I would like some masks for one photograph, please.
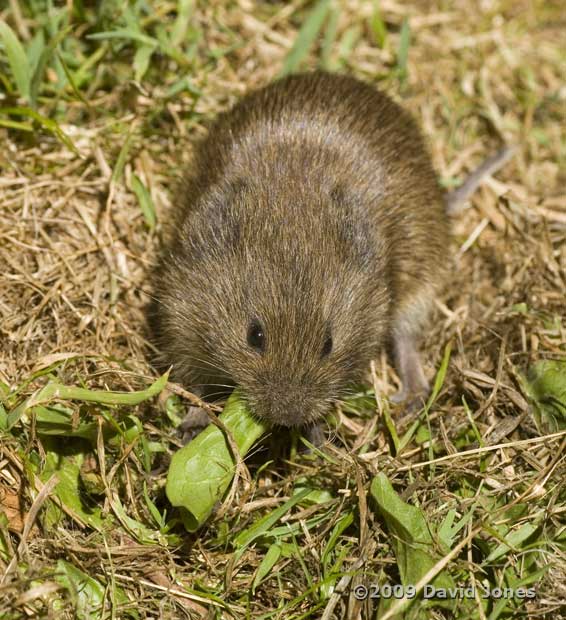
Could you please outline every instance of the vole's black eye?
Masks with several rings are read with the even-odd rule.
[[[259,352],[264,352],[265,348],[265,337],[264,330],[260,323],[257,319],[253,319],[248,327],[247,338],[248,345],[254,349]]]
[[[321,357],[325,357],[329,355],[331,353],[333,346],[333,341],[331,335],[328,335],[324,343],[323,348],[321,353]]]

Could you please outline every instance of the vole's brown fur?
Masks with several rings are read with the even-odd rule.
[[[163,255],[157,274],[158,335],[165,362],[173,364],[178,381],[213,392],[216,385],[239,384],[253,412],[275,423],[288,426],[307,424],[324,414],[354,380],[359,380],[386,343],[392,343],[404,389],[402,397],[427,390],[415,347],[447,260],[448,225],[442,194],[421,135],[413,119],[387,96],[350,77],[316,73],[289,77],[249,95],[217,119],[199,150],[179,200],[179,216],[175,238]],[[263,349],[248,344],[250,324],[264,333]]]

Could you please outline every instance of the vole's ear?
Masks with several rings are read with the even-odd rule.
[[[341,183],[335,183],[330,190],[330,198],[339,216],[335,224],[337,234],[343,238],[358,266],[364,269],[368,268],[373,262],[375,251],[371,232],[364,227],[363,222],[367,221],[367,217],[362,217],[363,202],[351,191]]]

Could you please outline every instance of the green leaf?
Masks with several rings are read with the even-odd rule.
[[[23,131],[33,132],[33,126],[32,124],[15,121],[0,118],[0,126],[4,127],[18,130]]]
[[[233,541],[234,546],[238,549],[237,557],[255,540],[261,536],[265,535],[273,526],[278,521],[294,506],[303,500],[309,493],[310,489],[304,489],[294,495],[283,504],[257,521],[250,527],[239,533]]]
[[[255,590],[271,571],[281,556],[282,552],[282,546],[278,543],[274,543],[269,547],[256,572],[252,586],[252,594],[255,594]]]
[[[451,549],[457,534],[465,525],[469,523],[472,518],[475,510],[472,507],[458,522],[454,523],[457,512],[453,509],[449,510],[445,518],[437,531],[437,535],[439,540],[445,548],[447,550]]]
[[[31,71],[27,56],[23,47],[11,27],[4,21],[0,19],[0,39],[2,40],[9,64],[20,95],[29,102],[31,101],[30,95],[31,81]]]
[[[82,438],[91,441],[95,441],[97,436],[98,428],[97,421],[85,422],[81,420],[77,425],[73,418],[73,409],[57,403],[47,407],[40,405],[33,407],[33,413],[35,417],[36,430],[39,435],[47,435]]]
[[[399,47],[397,53],[397,60],[396,69],[400,77],[404,79],[407,74],[408,55],[410,43],[410,29],[407,17],[403,21],[400,33]]]
[[[64,73],[71,88],[78,99],[87,106],[90,107],[90,104],[80,91],[76,83],[75,78],[70,70],[61,54],[57,54],[57,58],[60,63]]]
[[[26,45],[25,51],[28,61],[29,68],[32,75],[35,71],[41,55],[45,48],[45,34],[43,29],[38,29],[31,40]]]
[[[337,30],[340,13],[337,9],[331,8],[327,24],[325,30],[321,48],[321,65],[325,70],[330,71],[335,68],[331,58],[332,50],[336,40]]]
[[[159,531],[150,528],[141,522],[129,516],[117,495],[111,501],[112,508],[123,526],[142,544],[159,544],[167,547],[168,541],[167,537]]]
[[[3,403],[0,402],[0,431],[4,431],[8,429],[8,415],[3,404]]]
[[[174,47],[181,45],[186,38],[187,32],[194,7],[194,0],[178,0],[177,5],[177,15],[171,31],[171,45]]]
[[[46,404],[54,400],[75,400],[110,405],[136,405],[155,396],[161,392],[167,383],[168,371],[146,389],[136,392],[116,392],[100,390],[92,390],[71,386],[67,386],[54,382],[50,382],[16,407],[9,415],[9,429],[13,426],[28,409],[42,404]]]
[[[139,82],[142,80],[149,66],[152,54],[156,49],[154,45],[141,45],[136,51],[133,62],[134,74],[134,79]]]
[[[165,513],[163,517],[157,507],[150,497],[147,488],[147,484],[144,480],[143,487],[143,493],[146,504],[150,513],[157,525],[161,528],[165,527],[166,522]]]
[[[292,48],[286,58],[280,75],[283,76],[294,72],[305,58],[311,46],[314,42],[323,25],[331,5],[331,0],[319,0],[307,18],[299,31],[297,38]]]
[[[398,454],[401,448],[400,440],[396,429],[395,424],[390,412],[389,408],[388,403],[384,403],[383,410],[383,416],[386,427],[389,433],[391,439],[393,443],[393,447],[396,455]]]
[[[216,502],[221,499],[228,487],[235,473],[235,462],[224,434],[217,426],[212,423],[193,440],[174,454],[168,472],[166,487],[166,493],[172,505],[183,509],[181,513],[187,531],[194,531],[200,527],[212,512]],[[231,433],[241,456],[244,457],[252,446],[267,430],[267,424],[257,419],[249,413],[236,390],[229,399],[219,419]]]
[[[381,15],[379,4],[380,4],[379,0],[374,0],[374,10],[372,16],[370,20],[370,26],[374,36],[375,41],[378,47],[382,49],[385,45],[387,36],[387,29],[384,21]]]
[[[139,205],[149,229],[152,230],[155,228],[156,220],[156,210],[150,193],[138,176],[134,174],[132,177],[132,189],[136,195]]]
[[[421,419],[427,415],[430,408],[435,401],[442,387],[447,371],[451,353],[451,342],[448,342],[446,346],[441,364],[435,378],[434,386],[422,413],[416,421],[411,426],[399,442],[397,453],[398,454],[403,450],[412,438],[414,434],[421,424]]]
[[[80,155],[72,141],[63,131],[56,122],[40,114],[31,108],[25,107],[17,107],[15,108],[0,108],[0,114],[3,114],[15,116],[22,116],[30,118],[38,123],[48,131],[52,133],[68,148],[76,154]]]
[[[414,586],[440,559],[435,550],[433,539],[424,514],[418,507],[405,503],[396,493],[387,477],[384,473],[380,473],[373,479],[370,490],[379,511],[385,522],[396,557],[398,569],[403,586]],[[432,583],[435,587],[442,588],[454,587],[453,579],[443,570],[434,579]],[[453,600],[446,603],[452,606]]]
[[[132,127],[128,132],[119,154],[115,165],[114,166],[111,178],[111,183],[117,183],[121,179],[123,171],[127,158],[131,144],[133,135]]]
[[[60,448],[56,439],[42,441],[46,450],[45,464],[38,477],[45,483],[56,472],[59,481],[54,489],[54,493],[64,507],[80,522],[84,523],[97,530],[102,531],[111,524],[111,519],[102,517],[100,506],[87,507],[82,500],[80,469],[84,460],[84,454],[80,452],[74,455],[66,454]],[[55,503],[50,503],[45,517],[47,526],[51,526],[57,523],[62,516],[60,508]]]
[[[105,604],[108,594],[112,597],[113,605],[118,606],[129,605],[130,601],[122,588],[112,582],[109,593],[108,588],[67,561],[61,559],[57,562],[55,579],[59,584],[69,591],[74,602],[75,608],[75,613],[74,617],[80,620],[92,620],[109,617],[105,612]],[[129,617],[136,618],[140,616],[134,608],[121,613],[120,617],[125,617],[124,613]]]
[[[503,556],[512,549],[516,549],[536,531],[538,527],[538,525],[528,522],[519,528],[513,531],[504,538],[506,542],[498,545],[489,555],[486,559],[483,564],[488,564],[498,559]]]
[[[75,610],[77,618],[86,620],[98,617],[102,612],[105,599],[105,587],[99,582],[74,566],[74,565],[64,560],[60,559],[57,563],[55,580],[69,591],[75,603]]]
[[[47,46],[43,50],[39,58],[32,77],[30,89],[30,101],[32,106],[35,107],[39,90],[39,88],[44,76],[46,67],[49,60],[53,54],[56,48],[63,39],[70,31],[72,27],[67,27],[59,32],[52,38]]]
[[[97,40],[120,39],[134,41],[142,44],[151,46],[155,48],[158,47],[158,41],[134,29],[122,28],[117,30],[96,33],[87,35],[87,39]]]
[[[336,523],[329,538],[321,557],[321,562],[326,574],[330,561],[330,556],[336,545],[340,536],[354,521],[354,513],[350,511],[341,516]]]
[[[355,25],[345,31],[340,41],[338,50],[339,58],[343,61],[347,61],[350,55],[361,35],[361,31],[358,25]]]
[[[526,377],[519,374],[519,381],[531,405],[531,410],[540,433],[551,433],[566,429],[566,360],[544,360],[536,363],[529,368]]]

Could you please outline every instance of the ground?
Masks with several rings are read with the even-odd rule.
[[[564,413],[566,403],[540,387],[551,364],[560,387],[566,354],[566,229],[564,115],[563,3],[521,0],[378,2],[351,1],[111,1],[54,3],[10,0],[0,13],[0,396],[0,617],[125,618],[370,618],[390,602],[356,595],[355,585],[416,585],[428,570],[441,583],[476,588],[470,599],[460,595],[444,606],[417,599],[405,617],[558,618],[566,606]],[[249,461],[250,476],[239,480],[228,499],[197,534],[186,533],[164,495],[168,461],[180,444],[174,429],[189,403],[170,386],[157,397],[143,392],[158,376],[144,312],[151,294],[148,278],[179,194],[178,182],[191,160],[191,143],[205,133],[206,122],[248,90],[287,72],[317,67],[351,73],[387,91],[413,113],[424,130],[441,183],[450,188],[503,143],[518,145],[514,159],[475,194],[467,208],[454,217],[450,275],[422,344],[428,375],[438,388],[416,426],[401,426],[398,410],[385,399],[397,389],[397,378],[385,355],[375,363],[364,392],[338,409],[329,421],[330,440],[321,453],[292,453],[288,460],[272,462],[264,450]],[[482,596],[480,588],[527,588],[525,596]],[[298,487],[314,489],[301,501],[286,503]]]

